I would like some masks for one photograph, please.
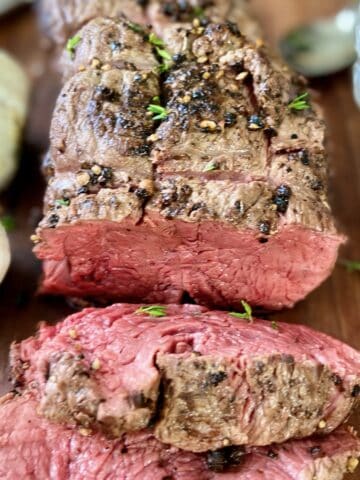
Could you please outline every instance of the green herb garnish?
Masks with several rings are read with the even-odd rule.
[[[155,34],[151,32],[148,37],[148,42],[153,45],[158,56],[162,58],[163,60],[162,64],[159,65],[158,70],[159,73],[163,73],[167,71],[171,68],[172,64],[172,58],[170,53],[166,50],[164,49],[165,45],[164,41]]]
[[[141,25],[134,22],[128,22],[127,24],[129,28],[133,31],[137,33],[144,33],[144,30],[142,26]]]
[[[158,105],[160,105],[160,97],[158,96],[154,96],[152,99],[152,103]]]
[[[138,314],[146,314],[153,317],[162,317],[166,316],[166,308],[162,306],[155,305],[153,306],[146,306],[138,308],[135,313]]]
[[[148,39],[149,43],[155,46],[162,47],[165,45],[163,40],[156,35],[152,31],[149,35]]]
[[[69,206],[70,204],[70,200],[65,198],[61,198],[63,199],[59,199],[55,200],[55,204],[59,205],[60,206]]]
[[[347,269],[350,273],[360,271],[360,261],[351,261],[345,260],[341,262]]]
[[[168,110],[160,105],[156,104],[151,104],[147,107],[147,111],[152,113],[153,115],[152,119],[155,120],[162,120],[166,119],[169,113]]]
[[[69,53],[72,58],[75,54],[76,48],[80,41],[81,41],[81,37],[79,35],[75,35],[75,36],[69,39],[66,46],[66,49]]]
[[[159,65],[158,70],[159,73],[165,73],[170,70],[170,69],[172,66],[172,61],[164,61],[163,63]]]
[[[219,168],[216,162],[212,161],[209,161],[205,166],[203,170],[203,172],[210,172],[218,169]]]
[[[230,312],[229,315],[233,317],[242,319],[246,319],[251,323],[253,322],[252,311],[251,307],[250,306],[248,303],[242,300],[241,303],[245,311],[243,312],[245,313],[234,312]]]
[[[0,222],[6,231],[9,232],[14,230],[16,225],[15,220],[12,216],[8,215],[7,215],[0,218]]]
[[[162,58],[166,60],[171,61],[172,59],[171,55],[164,49],[158,48],[160,47],[156,47],[156,51],[158,55]]]
[[[310,106],[308,103],[309,92],[305,92],[297,97],[291,102],[287,105],[290,110],[302,111],[310,108]]]
[[[159,57],[160,57],[164,60],[163,61],[158,68],[159,72],[162,73],[166,72],[171,68],[173,61],[172,63],[172,58],[169,52],[168,53],[165,49],[158,47],[156,47],[156,51]]]
[[[278,323],[276,321],[272,321],[271,324],[271,326],[273,329],[278,331],[279,329]]]

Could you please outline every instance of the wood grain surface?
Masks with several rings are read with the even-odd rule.
[[[13,258],[11,269],[0,289],[0,392],[7,390],[7,357],[10,342],[21,339],[33,333],[39,321],[53,322],[62,318],[71,311],[65,300],[35,296],[40,274],[40,266],[31,253],[32,246],[29,238],[40,215],[44,185],[39,172],[40,159],[47,147],[49,123],[54,102],[59,87],[56,77],[50,73],[48,56],[44,51],[44,41],[39,34],[35,17],[30,8],[24,8],[13,13],[0,21],[0,47],[12,52],[26,68],[33,81],[33,89],[30,112],[26,129],[19,174],[12,186],[0,199],[0,203],[5,211],[16,218],[16,227],[10,234]],[[360,261],[360,114],[353,101],[350,70],[333,77],[312,82],[312,86],[319,90],[328,125],[328,143],[330,167],[330,190],[331,202],[340,230],[348,236],[348,243],[342,248],[340,258]],[[337,337],[360,349],[360,273],[350,274],[339,264],[331,277],[316,291],[292,310],[274,314],[272,319],[304,323]],[[279,37],[290,28],[316,16],[331,13],[347,2],[339,0],[329,0],[325,2],[316,2],[309,0],[254,0],[254,4],[268,36],[275,45]],[[360,428],[359,416],[354,417],[353,423]]]

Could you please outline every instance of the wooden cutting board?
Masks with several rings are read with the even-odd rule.
[[[13,259],[10,271],[0,289],[0,393],[7,390],[7,357],[10,342],[21,339],[33,333],[38,321],[54,322],[72,311],[64,299],[39,297],[35,295],[41,267],[32,254],[29,238],[41,214],[41,207],[44,184],[39,173],[40,159],[47,147],[50,116],[59,86],[48,66],[52,59],[42,49],[45,45],[38,32],[35,16],[30,8],[23,8],[0,21],[0,48],[4,48],[13,53],[25,67],[33,79],[33,90],[30,113],[27,124],[19,174],[9,191],[0,198],[0,202],[16,221],[16,227],[10,234]],[[351,76],[349,71],[330,78],[314,82],[312,86],[320,91],[329,129],[330,186],[331,203],[340,228],[350,240],[341,250],[341,258],[346,259],[360,260],[360,117],[352,98]],[[360,349],[360,273],[350,274],[339,264],[330,279],[293,310],[274,314],[272,318],[280,321],[301,322],[335,336]],[[275,43],[281,34],[293,26],[317,15],[333,12],[347,2],[336,0],[328,0],[325,4],[308,0],[272,0],[268,2],[253,0],[270,40]],[[354,417],[353,423],[360,428],[359,416]]]

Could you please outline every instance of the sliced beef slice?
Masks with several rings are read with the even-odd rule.
[[[151,426],[159,440],[186,450],[197,451],[215,450],[230,445],[265,445],[308,436],[314,433],[329,433],[342,423],[349,414],[360,392],[360,354],[338,341],[305,327],[283,324],[275,331],[270,322],[258,320],[251,324],[243,320],[235,319],[227,312],[213,312],[197,306],[174,306],[162,307],[165,317],[154,319],[137,311],[138,305],[115,305],[103,310],[92,309],[76,314],[54,327],[42,327],[35,338],[31,338],[13,346],[12,361],[14,381],[18,387],[29,388],[36,392],[42,415],[55,422],[94,428],[116,437]]]
[[[342,428],[327,437],[313,437],[309,439],[289,442],[283,445],[274,445],[270,447],[246,449],[228,448],[206,454],[196,454],[182,451],[158,442],[151,433],[143,432],[125,435],[120,440],[108,440],[99,434],[86,429],[77,430],[50,423],[36,414],[36,402],[28,395],[14,397],[9,395],[2,399],[0,407],[0,477],[5,480],[27,479],[40,480],[49,478],[56,480],[128,480],[311,480],[341,480],[346,472],[355,472],[360,454],[360,443],[353,431]]]
[[[116,21],[97,19],[83,28],[74,64],[80,66],[90,57],[85,69],[69,79],[60,95],[52,123],[50,156],[51,176],[45,202],[45,217],[38,230],[36,255],[45,262],[42,292],[111,300],[174,303],[189,295],[198,303],[221,306],[236,305],[241,298],[261,307],[278,309],[291,306],[320,284],[330,273],[336,261],[338,249],[344,238],[337,233],[327,200],[327,163],[324,148],[324,122],[315,103],[302,112],[290,111],[288,103],[306,87],[303,81],[270,56],[264,47],[249,42],[233,23],[210,24],[205,27],[168,27],[166,35],[174,62],[171,70],[159,79],[155,49],[147,41],[148,33],[132,31],[125,18]],[[147,110],[159,94],[165,104],[167,116],[158,127]],[[119,51],[112,52],[109,33],[113,42],[119,41]],[[92,64],[94,52],[101,58]],[[123,63],[126,55],[131,63]]]

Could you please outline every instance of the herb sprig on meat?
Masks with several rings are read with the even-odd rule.
[[[249,321],[251,323],[253,322],[252,309],[250,305],[246,302],[243,300],[242,299],[241,303],[244,309],[244,311],[243,313],[235,312],[230,312],[229,315],[236,318],[245,319]]]
[[[138,314],[145,314],[154,317],[162,317],[166,316],[166,308],[163,306],[154,305],[152,306],[144,306],[137,309],[135,313]]]
[[[290,110],[299,111],[305,110],[310,108],[310,106],[308,102],[309,97],[309,93],[305,92],[294,99],[287,105]]]
[[[66,47],[66,49],[69,53],[72,59],[74,56],[76,51],[76,47],[77,47],[81,40],[81,38],[79,35],[75,35],[68,40]]]

